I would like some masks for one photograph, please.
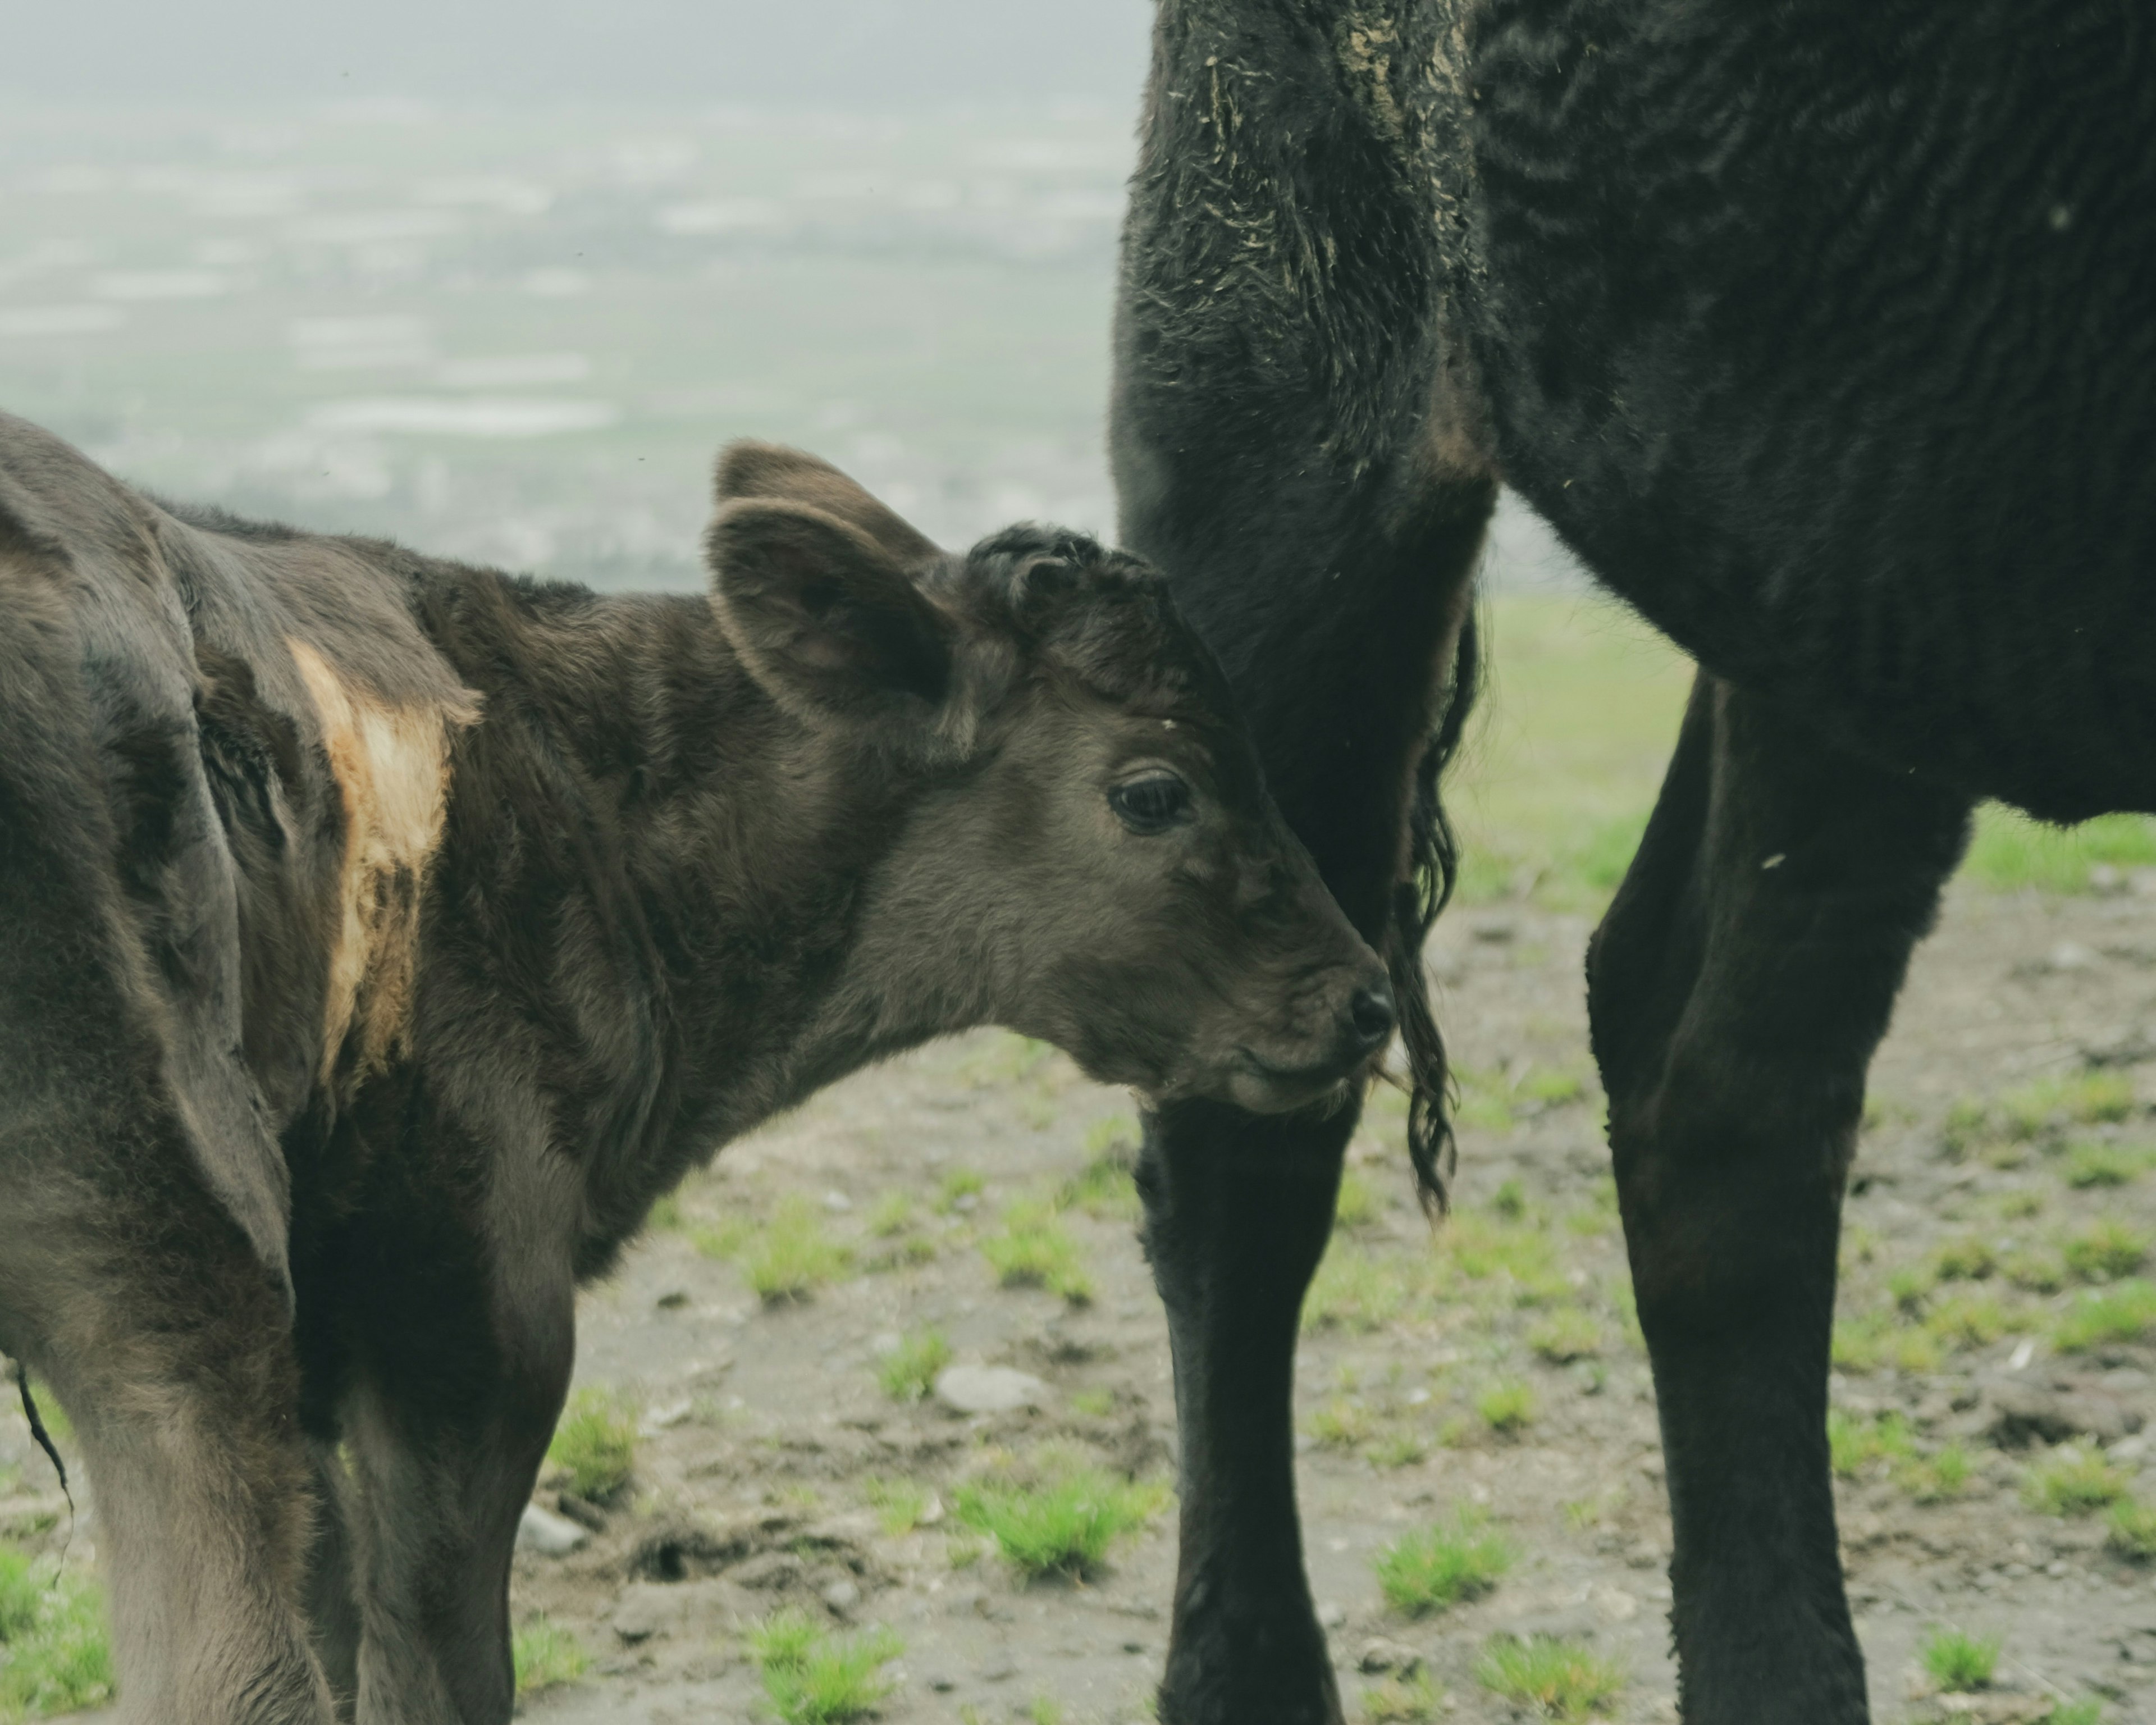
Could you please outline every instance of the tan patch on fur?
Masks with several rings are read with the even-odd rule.
[[[395,706],[345,680],[311,646],[295,639],[287,643],[319,716],[323,744],[341,795],[346,819],[346,843],[340,882],[341,918],[334,937],[324,1008],[323,1080],[335,1077],[349,1045],[348,1081],[380,1070],[403,1042],[409,1025],[424,886],[443,828],[449,784],[448,743],[452,727],[472,721],[475,711],[434,705]]]

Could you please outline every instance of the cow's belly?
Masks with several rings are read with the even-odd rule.
[[[1601,577],[1712,668],[1801,705],[1831,732],[1891,760],[2061,818],[2156,803],[2156,70],[2131,0],[2090,0],[2052,10],[2061,41],[2032,58],[2025,19],[1997,3],[1640,7],[1630,34],[1610,31],[1605,8],[1491,0],[1476,49],[1479,282],[1468,311],[1505,472]]]

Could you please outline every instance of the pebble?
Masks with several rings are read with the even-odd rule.
[[[821,1596],[825,1604],[834,1614],[841,1617],[846,1617],[860,1601],[860,1590],[855,1584],[849,1580],[841,1579],[832,1584],[824,1589]]]
[[[533,1503],[526,1506],[520,1522],[516,1543],[521,1548],[534,1550],[548,1556],[562,1556],[578,1549],[590,1538],[585,1528]]]
[[[952,1410],[966,1414],[987,1414],[1042,1405],[1049,1392],[1045,1383],[1030,1374],[1008,1368],[957,1365],[946,1368],[934,1381],[935,1399]]]
[[[693,1400],[683,1399],[653,1409],[645,1414],[639,1425],[639,1435],[648,1437],[686,1421],[694,1410]]]
[[[1346,1623],[1348,1615],[1344,1607],[1336,1603],[1329,1602],[1320,1602],[1317,1608],[1318,1619],[1322,1626],[1328,1630],[1339,1628]]]
[[[1422,1655],[1400,1643],[1381,1637],[1373,1637],[1364,1643],[1358,1656],[1358,1670],[1367,1675],[1395,1674],[1410,1678],[1424,1664]]]

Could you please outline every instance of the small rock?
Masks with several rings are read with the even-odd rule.
[[[1348,1614],[1344,1607],[1334,1602],[1319,1602],[1317,1608],[1317,1615],[1321,1625],[1327,1630],[1337,1629],[1345,1624]]]
[[[830,1190],[823,1194],[822,1204],[825,1209],[834,1214],[841,1214],[850,1211],[853,1205],[850,1197],[841,1191]]]
[[[939,1693],[949,1693],[957,1687],[956,1681],[947,1674],[938,1672],[930,1675],[925,1680],[927,1687],[933,1692]]]
[[[624,1591],[609,1621],[613,1632],[624,1643],[634,1645],[668,1633],[681,1614],[680,1595],[675,1590],[657,1583],[632,1583]]]
[[[1590,1599],[1598,1615],[1611,1624],[1629,1621],[1638,1615],[1640,1604],[1635,1595],[1621,1589],[1605,1585],[1594,1589]]]
[[[852,1581],[842,1579],[832,1584],[824,1589],[821,1596],[827,1607],[835,1615],[842,1618],[847,1616],[860,1602],[861,1595],[860,1588]]]
[[[963,1414],[988,1414],[1042,1405],[1047,1395],[1047,1384],[1030,1374],[1007,1368],[958,1365],[947,1368],[934,1381],[935,1399],[952,1410]]]
[[[593,1532],[604,1532],[608,1525],[607,1515],[597,1504],[572,1491],[564,1490],[557,1493],[556,1500],[557,1507],[562,1516]]]
[[[767,1553],[737,1565],[728,1571],[728,1579],[741,1587],[757,1590],[785,1589],[799,1581],[805,1570],[800,1558],[783,1551]]]
[[[676,1289],[668,1291],[659,1296],[654,1303],[659,1309],[672,1311],[685,1308],[690,1302],[690,1295],[685,1291]]]
[[[1422,1667],[1424,1661],[1422,1655],[1398,1642],[1375,1636],[1364,1643],[1358,1656],[1358,1669],[1367,1675],[1395,1674],[1409,1678]]]
[[[2071,973],[2091,969],[2097,964],[2097,955],[2089,947],[2071,941],[2065,941],[2055,946],[2046,957],[2046,968],[2055,973]]]
[[[693,1400],[683,1399],[653,1409],[645,1414],[639,1425],[639,1435],[650,1436],[686,1421],[694,1411]]]
[[[1475,941],[1492,945],[1509,944],[1517,937],[1518,924],[1512,918],[1502,916],[1486,916],[1470,924],[1470,933]]]
[[[1017,1666],[1009,1658],[1000,1658],[993,1661],[983,1668],[980,1674],[983,1681],[990,1682],[1005,1681],[1017,1675]]]
[[[590,1535],[583,1527],[536,1504],[527,1505],[521,1518],[516,1539],[516,1546],[549,1556],[562,1556],[574,1552],[587,1542]]]

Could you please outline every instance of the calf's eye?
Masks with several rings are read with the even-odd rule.
[[[1188,785],[1175,773],[1156,771],[1115,786],[1109,793],[1109,802],[1118,819],[1132,832],[1142,835],[1158,834],[1189,818],[1194,795]]]

